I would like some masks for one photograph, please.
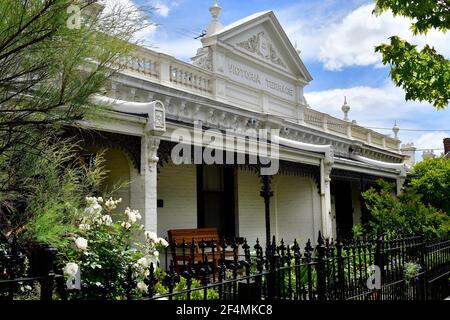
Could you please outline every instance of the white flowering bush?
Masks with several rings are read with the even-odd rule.
[[[135,285],[131,290],[135,295],[144,294],[147,290],[144,280],[148,275],[151,263],[156,270],[159,260],[159,251],[169,244],[152,232],[144,231],[144,227],[140,222],[142,218],[138,210],[127,209],[122,213],[113,213],[122,199],[115,200],[111,198],[105,201],[102,197],[86,197],[86,207],[81,214],[77,222],[78,230],[67,238],[66,245],[60,249],[59,257],[66,277],[74,276],[80,271],[82,287],[81,296],[87,299],[123,299],[126,295],[127,287],[130,283],[129,278],[129,269]]]

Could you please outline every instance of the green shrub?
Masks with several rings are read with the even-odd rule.
[[[58,259],[68,277],[74,276],[80,269],[82,286],[81,297],[85,299],[107,299],[122,300],[126,298],[128,287],[133,279],[136,287],[130,289],[133,295],[139,297],[149,291],[144,281],[149,274],[151,263],[156,268],[158,262],[159,250],[168,245],[165,240],[157,237],[155,233],[144,231],[143,225],[138,225],[141,218],[139,211],[128,209],[121,213],[115,213],[114,210],[120,201],[111,199],[105,201],[104,198],[86,197],[87,207],[80,213],[80,217],[77,221],[77,231],[66,237],[66,245],[60,248]],[[130,280],[128,271],[132,272]]]
[[[408,187],[422,196],[422,201],[427,204],[429,204],[436,208],[440,209],[450,215],[450,160],[443,157],[430,159],[418,163],[413,167],[413,171],[409,178]]]
[[[447,235],[450,230],[450,217],[445,213],[429,205],[422,202],[421,195],[417,193],[412,188],[407,188],[398,196],[394,196],[394,186],[385,182],[380,181],[381,189],[379,192],[372,188],[362,194],[362,195],[371,214],[371,219],[365,227],[373,236],[387,235],[390,236],[422,232],[429,238],[436,237],[441,237]]]

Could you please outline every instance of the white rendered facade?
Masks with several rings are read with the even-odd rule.
[[[173,132],[178,129],[193,133],[193,124],[201,122],[204,128],[232,131],[236,136],[248,129],[274,129],[277,133],[270,138],[279,142],[279,158],[287,164],[302,165],[307,169],[298,168],[282,170],[271,179],[273,194],[270,200],[270,229],[272,234],[287,241],[314,239],[320,230],[326,237],[336,236],[339,211],[351,208],[349,221],[360,222],[362,214],[361,202],[358,196],[367,177],[391,179],[401,186],[407,171],[399,140],[314,110],[305,100],[303,90],[312,78],[272,11],[253,15],[224,28],[218,20],[220,10],[213,6],[213,21],[208,28],[208,33],[202,40],[203,46],[190,64],[145,48],[139,48],[124,64],[124,68],[105,89],[105,95],[92,97],[94,102],[109,105],[111,109],[102,121],[81,123],[85,128],[131,137],[140,143],[138,161],[131,162],[130,154],[138,154],[126,145],[121,148],[130,160],[129,167],[117,169],[131,182],[125,192],[126,205],[143,212],[145,228],[165,237],[169,229],[202,227],[209,218],[207,212],[199,213],[199,168],[193,164],[174,165],[169,159],[158,159],[162,146],[171,139]],[[228,224],[232,223],[234,235],[248,238],[252,243],[258,238],[264,238],[266,225],[264,201],[260,195],[261,183],[257,173],[236,165],[232,170],[232,190],[224,190],[233,198],[233,218],[227,217]],[[340,202],[341,190],[333,191],[334,179],[349,184],[349,202]],[[204,189],[206,196],[214,196],[214,192]]]

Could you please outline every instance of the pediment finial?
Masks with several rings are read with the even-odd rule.
[[[213,5],[209,10],[211,14],[212,18],[212,20],[209,24],[206,31],[206,36],[209,36],[223,29],[223,25],[221,23],[219,19],[222,9],[218,3],[218,0],[214,0],[214,4]]]

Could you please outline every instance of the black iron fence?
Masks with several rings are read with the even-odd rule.
[[[271,244],[263,249],[258,241],[252,249],[246,241],[239,245],[235,240],[228,242],[224,240],[219,243],[203,241],[197,244],[193,242],[171,243],[166,252],[166,270],[164,275],[158,278],[153,269],[146,281],[149,290],[147,299],[193,299],[194,293],[196,299],[210,299],[216,292],[216,298],[223,300],[352,300],[409,300],[442,299],[450,296],[450,240],[427,241],[421,236],[411,236],[398,239],[354,239],[347,241],[329,241],[320,235],[314,247],[309,240],[303,249],[296,240],[292,245],[286,245],[282,239],[278,244],[274,237]],[[157,284],[163,284],[168,292],[160,294],[156,291]],[[200,280],[200,286],[192,286],[194,279]],[[198,255],[194,249],[197,245],[201,249]]]
[[[12,300],[20,296],[23,299],[29,299],[52,300],[55,298],[55,294],[62,299],[66,299],[66,292],[64,286],[64,275],[55,273],[54,269],[55,261],[56,249],[49,246],[39,246],[27,254],[20,251],[14,237],[10,243],[6,238],[0,241],[0,300]]]
[[[130,269],[127,286],[127,299],[208,300],[214,299],[221,300],[421,300],[442,299],[450,295],[450,239],[430,241],[420,236],[413,236],[396,239],[354,239],[347,241],[329,241],[320,235],[315,246],[309,240],[304,247],[296,241],[289,245],[274,238],[268,246],[263,247],[258,241],[252,247],[245,241],[230,240],[171,243],[163,256],[164,271],[156,270],[152,264],[144,281],[145,285],[143,296],[134,295],[137,282]],[[0,299],[14,299],[24,285],[33,283],[37,286],[40,299],[67,298],[63,276],[53,271],[54,248],[41,248],[31,259],[31,269],[26,277],[21,277],[24,255],[16,250],[0,250]]]

